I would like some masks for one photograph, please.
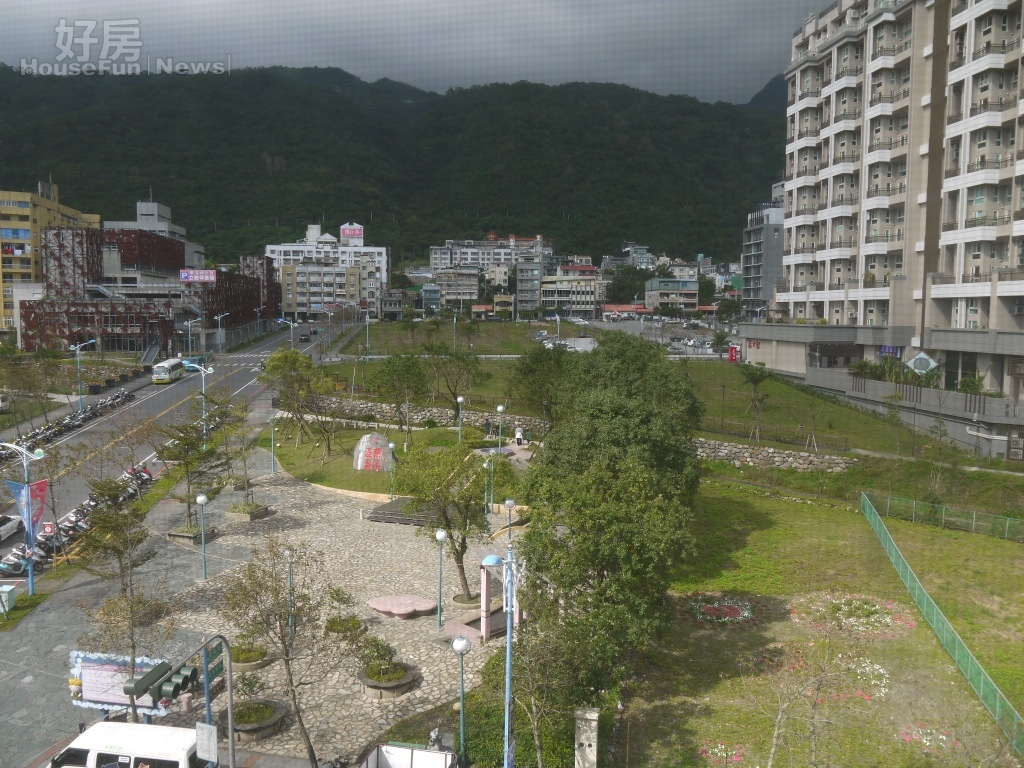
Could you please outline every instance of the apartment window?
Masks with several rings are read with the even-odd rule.
[[[1009,22],[1009,15],[1003,12],[1000,16],[1000,27],[1001,31],[1005,32],[1008,30]]]
[[[988,91],[989,85],[989,73],[983,73],[978,76],[976,83],[976,86],[979,93],[984,93]]]
[[[975,144],[977,149],[984,149],[987,145],[987,132],[984,128],[975,132]]]
[[[980,34],[984,36],[991,34],[992,30],[993,22],[991,14],[983,17],[980,21]]]

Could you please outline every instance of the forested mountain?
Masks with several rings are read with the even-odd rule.
[[[331,230],[349,219],[366,224],[369,243],[393,246],[398,260],[423,260],[428,245],[454,237],[482,237],[489,229],[529,237],[542,232],[561,253],[598,255],[614,252],[626,238],[681,257],[736,258],[746,214],[769,194],[783,167],[784,120],[723,102],[711,106],[688,97],[664,97],[618,85],[572,84],[554,87],[524,83],[457,89],[440,96],[387,80],[368,84],[340,70],[270,68],[233,71],[229,76],[31,77],[0,67],[0,189],[34,189],[36,180],[53,178],[65,203],[112,220],[134,218],[134,201],[150,197],[173,208],[175,220],[218,261],[235,260],[239,254],[262,252],[263,243],[286,241],[303,234],[306,224],[320,221]]]

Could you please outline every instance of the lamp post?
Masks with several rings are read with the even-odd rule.
[[[465,637],[460,635],[452,641],[452,649],[457,655],[459,659],[459,711],[460,719],[459,762],[463,768],[467,765],[466,753],[465,710],[464,669],[464,657],[471,647],[471,642]]]
[[[198,364],[194,364],[201,374],[202,390],[202,420],[203,424],[204,452],[207,448],[208,429],[207,426],[206,393],[205,379],[206,375],[214,373],[212,368],[207,369],[203,366]]]
[[[297,324],[291,321],[281,318],[279,322],[288,324],[290,328],[290,345],[291,349],[294,349],[294,329]]]
[[[29,466],[31,461],[40,460],[45,457],[45,453],[38,448],[31,452],[20,446],[9,443],[0,443],[4,447],[14,451],[21,457],[23,468],[24,489],[22,503],[24,507],[21,511],[25,524],[25,539],[30,551],[30,556],[26,558],[28,570],[28,590],[30,596],[34,595],[34,566],[31,551],[34,547],[35,534],[32,523],[30,480],[30,473]]]
[[[188,328],[188,351],[189,357],[193,357],[193,346],[192,327],[194,323],[200,322],[202,318],[200,317],[189,321],[185,321],[185,323]]]
[[[443,565],[443,554],[444,544],[447,538],[447,532],[443,529],[438,529],[434,535],[439,545],[438,591],[437,612],[437,628],[442,626],[441,616],[442,612],[442,587]]]
[[[81,376],[81,351],[85,346],[96,343],[96,339],[91,339],[77,345],[73,345],[69,347],[76,355],[77,386],[79,403],[79,412],[81,413],[84,409]]]
[[[498,441],[497,448],[499,456],[503,456],[502,439],[503,415],[505,409],[505,405],[499,404],[496,408],[499,419]],[[494,493],[496,478],[496,458],[492,457],[491,464],[491,503],[493,504]]]
[[[484,472],[484,491],[483,508],[486,522],[486,517],[490,510],[489,502],[490,502],[489,492],[490,488],[490,478],[492,458],[484,462],[483,468]]]
[[[388,446],[390,453],[389,459],[390,479],[390,500],[394,501],[394,483],[395,461],[395,451],[396,445],[394,442],[390,442]]]
[[[462,440],[463,412],[463,405],[465,401],[464,397],[460,395],[456,400],[458,407],[458,442],[461,444]]]
[[[205,506],[208,502],[208,498],[205,494],[201,494],[196,497],[196,502],[199,507],[200,511],[201,545],[202,555],[202,577],[203,581],[207,581],[207,566],[206,547],[205,524]]]
[[[456,347],[457,343],[456,339],[457,319],[457,315],[453,310],[453,352],[456,351]]]
[[[366,310],[366,327],[365,332],[366,338],[366,342],[365,346],[367,355],[369,354],[370,348],[370,311],[368,307]]]
[[[230,312],[226,312],[216,316],[215,318],[218,324],[218,354],[223,354],[223,345],[222,318],[229,316]]]
[[[275,428],[276,418],[272,416],[269,421],[271,430],[271,473],[276,475],[276,458],[275,453],[276,449],[275,442]]]
[[[504,505],[508,512],[508,538],[511,546],[512,517],[513,509],[515,509],[516,503],[513,499],[507,498],[504,503]]]
[[[514,757],[515,747],[512,731],[513,720],[512,699],[512,652],[517,583],[522,574],[522,567],[515,562],[513,547],[510,540],[508,547],[507,555],[504,560],[497,555],[489,555],[483,559],[482,565],[486,567],[502,566],[503,592],[503,606],[506,616],[505,722],[504,727],[504,768],[514,768]],[[514,508],[515,502],[507,499],[506,504],[511,501]],[[481,599],[487,599],[485,595]]]
[[[289,643],[293,642],[295,633],[293,575],[293,554],[291,548],[285,548],[283,553],[285,557],[287,566],[288,604],[289,611],[288,614],[288,623]]]

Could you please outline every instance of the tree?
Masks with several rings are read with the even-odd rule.
[[[473,386],[478,386],[490,378],[490,373],[484,370],[479,357],[467,350],[448,350],[446,346],[441,344],[431,344],[426,347],[428,370],[433,378],[436,393],[452,407],[453,411],[457,414],[459,410],[457,398],[468,393]]]
[[[747,384],[751,385],[752,389],[750,408],[753,412],[754,423],[751,433],[751,438],[759,442],[763,407],[767,395],[761,393],[760,386],[772,377],[773,372],[761,363],[754,365],[745,365],[739,366],[740,373]]]
[[[412,355],[389,356],[371,377],[371,385],[379,395],[394,406],[398,419],[399,431],[406,430],[410,443],[412,438],[412,427],[410,419],[410,404],[414,400],[429,393],[426,371],[420,357]]]
[[[79,641],[99,652],[128,653],[130,669],[134,669],[138,654],[157,648],[171,637],[174,628],[157,624],[167,610],[162,600],[148,598],[135,577],[135,571],[156,556],[156,551],[148,546],[149,531],[145,524],[145,515],[127,495],[127,481],[104,478],[92,479],[89,484],[99,503],[90,516],[90,528],[82,538],[80,551],[84,570],[105,579],[116,579],[120,585],[118,594],[103,601],[97,610],[85,612],[91,629]],[[134,696],[129,701],[133,719],[137,721]]]
[[[701,306],[707,306],[713,303],[717,290],[715,281],[705,277],[700,277],[698,284],[698,304]]]
[[[289,707],[298,729],[311,768],[317,768],[315,750],[304,720],[302,703],[303,691],[309,686],[322,681],[329,667],[336,664],[343,642],[342,635],[324,630],[331,609],[330,590],[324,590],[322,582],[324,553],[309,543],[302,542],[289,546],[275,536],[268,536],[261,546],[253,549],[251,561],[244,564],[227,579],[219,614],[242,634],[260,642],[280,658]]]
[[[446,530],[447,538],[446,548],[458,571],[461,589],[467,599],[472,597],[463,560],[471,542],[482,537],[488,532],[488,521],[483,502],[485,479],[488,475],[480,456],[475,453],[468,453],[464,447],[456,445],[437,451],[428,452],[424,449],[415,448],[403,456],[396,470],[396,486],[401,493],[412,497],[409,507],[410,512],[433,515],[433,528]],[[495,470],[495,485],[509,492],[515,480],[510,463],[496,459]]]
[[[186,505],[186,517],[185,526],[190,529],[198,528],[197,516],[193,510],[197,486],[207,477],[216,472],[221,465],[218,447],[204,435],[202,425],[192,421],[168,424],[159,428],[158,433],[160,437],[154,447],[158,458],[165,463],[174,462],[185,485],[185,494],[172,492],[168,495]]]
[[[309,357],[294,349],[282,349],[275,352],[267,358],[264,369],[257,379],[267,385],[272,391],[276,392],[282,409],[288,412],[297,425],[296,445],[302,432],[307,428],[304,418],[317,371],[312,361]]]
[[[722,360],[723,351],[728,342],[729,332],[726,330],[719,329],[714,331],[712,337],[712,344],[714,349],[718,352],[719,360]]]
[[[128,499],[128,481],[108,478],[96,478],[89,481],[90,489],[98,501],[98,505],[90,515],[90,527],[81,540],[81,552],[84,570],[105,579],[118,579],[121,597],[130,597],[134,592],[135,583],[134,578],[135,571],[154,557],[157,551],[147,546],[150,531],[145,524],[146,514],[139,509],[136,503]]]
[[[611,282],[608,286],[606,295],[609,303],[633,303],[635,298],[639,294],[642,298],[644,294],[646,281],[655,275],[654,271],[638,268],[631,265],[623,265],[617,269]]]
[[[699,481],[699,465],[691,438],[700,421],[703,410],[682,370],[668,361],[659,346],[622,333],[603,334],[598,349],[581,361],[571,380],[563,383],[570,405],[546,437],[544,449],[527,478],[526,498],[531,510],[531,523],[519,547],[530,567],[529,590],[587,615],[588,631],[605,648],[643,647],[664,625],[666,594],[673,566],[693,548],[689,527],[692,500]]]
[[[558,396],[562,383],[569,378],[569,372],[573,367],[576,356],[559,346],[549,349],[542,345],[531,345],[525,353],[519,357],[515,364],[513,374],[507,385],[507,396],[535,412],[540,411],[548,425],[554,423]]]

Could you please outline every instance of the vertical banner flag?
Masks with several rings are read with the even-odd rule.
[[[11,481],[5,481],[17,504],[19,515],[24,523],[26,531],[30,532],[31,541],[34,541],[38,531],[38,527],[45,510],[45,504],[48,487],[48,480],[44,479],[28,485]]]

